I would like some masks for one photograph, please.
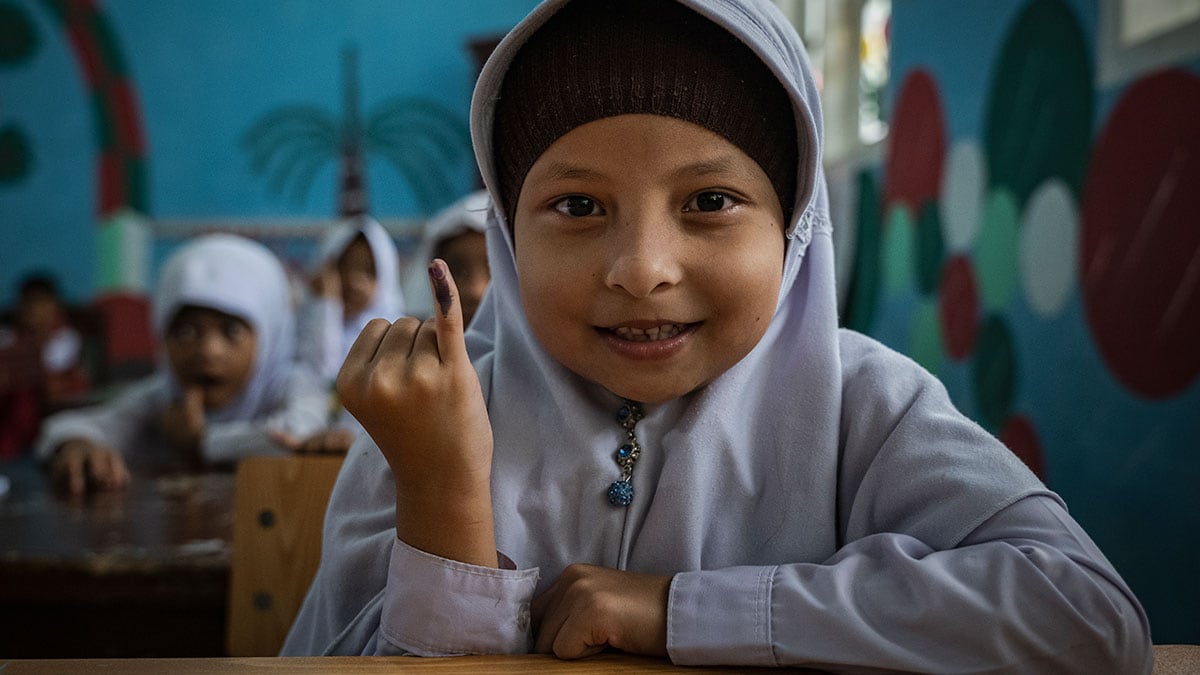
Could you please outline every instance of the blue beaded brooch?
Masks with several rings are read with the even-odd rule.
[[[634,465],[640,455],[640,447],[635,432],[636,423],[643,417],[643,412],[639,404],[625,399],[615,418],[625,431],[627,436],[627,441],[616,450],[614,457],[617,464],[620,469],[620,478],[610,485],[607,492],[608,501],[615,506],[627,506],[633,501],[634,489],[631,482]]]

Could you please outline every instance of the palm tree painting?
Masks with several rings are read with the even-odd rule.
[[[317,105],[293,104],[270,111],[253,123],[243,136],[243,147],[248,152],[253,172],[267,175],[270,189],[277,195],[289,190],[297,202],[304,199],[318,171],[330,160],[340,161],[339,215],[350,216],[366,213],[369,207],[365,177],[364,156],[370,154],[381,156],[405,179],[423,214],[434,212],[461,192],[453,179],[453,165],[471,155],[469,130],[452,109],[430,100],[416,97],[394,97],[378,103],[364,120],[361,115],[356,48],[343,48],[343,111],[340,119]]]

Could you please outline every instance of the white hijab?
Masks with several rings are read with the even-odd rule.
[[[793,220],[790,224],[782,288],[773,322],[757,347],[740,362],[704,388],[680,400],[648,408],[636,431],[643,451],[633,478],[638,495],[629,507],[632,517],[665,525],[663,546],[696,555],[704,548],[704,526],[687,526],[686,522],[751,523],[768,530],[779,527],[795,495],[828,495],[821,503],[804,500],[809,526],[789,534],[799,540],[763,537],[789,549],[831,555],[836,549],[834,486],[837,481],[839,428],[841,420],[841,379],[833,257],[826,188],[818,152],[801,153]],[[604,491],[616,475],[612,453],[620,436],[614,418],[621,399],[569,372],[545,352],[528,325],[520,297],[509,226],[496,211],[487,243],[493,283],[467,334],[468,348],[478,366],[495,438],[493,485],[498,543],[518,565],[527,564],[520,552],[506,549],[505,513],[524,511],[530,459],[525,448],[561,447],[561,455],[549,461],[570,464],[585,485],[559,485],[553,498],[594,504],[594,509],[611,510]],[[769,2],[689,0],[682,3],[723,26],[750,46],[780,79],[793,100],[801,147],[820,149],[821,123],[818,93],[806,57],[791,25]],[[518,49],[566,1],[553,0],[539,6],[501,42],[484,69],[474,94],[471,123],[476,156],[488,190],[499,190],[493,150],[493,115],[505,72]],[[765,492],[772,497],[725,503],[719,520],[706,510],[716,506],[699,493],[744,492],[731,470],[757,452],[773,466],[762,478],[776,487]],[[563,556],[592,552],[594,563],[615,565],[627,562],[607,559],[616,548],[596,531],[562,532],[556,547]],[[696,561],[668,561],[655,552],[648,568],[692,569]],[[658,490],[670,489],[671,499],[652,498],[653,467],[659,467]],[[609,522],[619,537],[622,521]]]
[[[412,272],[408,288],[420,290],[411,299],[409,312],[416,316],[423,317],[432,316],[434,309],[432,299],[425,290],[428,285],[426,266],[432,259],[438,246],[442,241],[467,232],[486,233],[491,205],[490,194],[485,190],[477,190],[460,198],[434,215],[424,226],[421,243],[413,259]]]
[[[364,234],[374,259],[377,284],[375,294],[367,306],[354,316],[343,319],[341,344],[345,352],[372,318],[384,318],[391,321],[405,313],[405,303],[400,284],[398,251],[390,236],[380,223],[367,216],[357,216],[338,223],[324,234],[319,243],[316,253],[307,270],[311,276],[338,259],[359,233]]]
[[[255,332],[257,350],[251,378],[241,395],[224,408],[206,413],[208,423],[256,419],[277,397],[277,391],[287,383],[295,352],[294,317],[287,275],[278,258],[262,244],[233,234],[209,234],[193,239],[174,252],[164,265],[153,302],[153,324],[161,343],[174,316],[185,304],[212,309],[244,319]],[[176,395],[180,389],[178,381],[171,368],[164,368],[171,392]]]

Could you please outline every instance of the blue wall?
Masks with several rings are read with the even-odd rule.
[[[467,41],[503,34],[537,3],[533,0],[354,1],[293,0],[182,2],[100,1],[97,11],[127,72],[145,145],[143,213],[151,219],[318,219],[333,216],[336,206],[337,164],[325,162],[302,200],[270,191],[267,177],[253,171],[241,138],[256,120],[282,105],[311,104],[340,117],[342,105],[342,47],[357,46],[363,114],[390,97],[420,98],[445,107],[465,126],[476,69]],[[99,132],[94,98],[72,40],[55,10],[58,0],[0,0],[0,8],[30,23],[36,44],[27,54],[0,61],[0,127],[15,130],[26,140],[31,167],[21,178],[0,183],[0,305],[11,303],[18,279],[32,268],[48,268],[59,276],[69,299],[88,300],[99,288],[97,228],[104,219],[98,182]],[[427,215],[402,175],[379,156],[370,157],[367,176],[373,211],[384,219]],[[474,158],[467,152],[437,166],[454,188],[443,204],[474,187]]]

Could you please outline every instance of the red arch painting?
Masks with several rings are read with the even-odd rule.
[[[104,217],[125,206],[141,213],[147,213],[146,168],[146,155],[140,115],[134,91],[122,53],[103,13],[94,0],[41,0],[57,19],[73,47],[78,64],[85,78],[91,100],[98,150],[98,215]]]

